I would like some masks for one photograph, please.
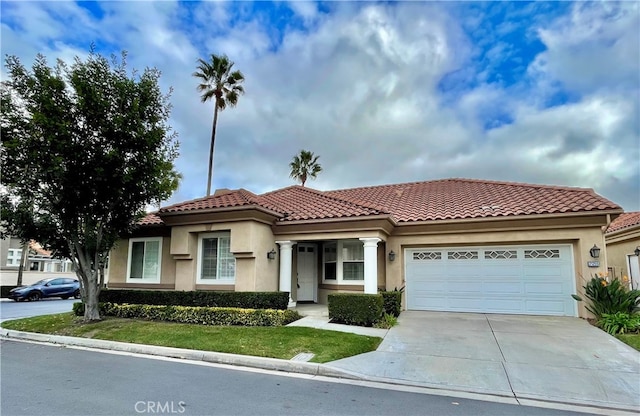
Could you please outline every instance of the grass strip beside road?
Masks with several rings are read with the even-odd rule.
[[[629,345],[635,349],[639,351],[640,351],[640,334],[636,333],[634,333],[629,334],[622,334],[616,335],[616,338]]]
[[[2,322],[2,328],[22,331],[89,338],[152,345],[285,359],[290,359],[302,352],[316,354],[311,362],[324,363],[375,350],[381,342],[381,338],[303,327],[263,327],[211,326],[116,318],[106,318],[102,321],[93,323],[83,323],[72,313],[65,313]]]

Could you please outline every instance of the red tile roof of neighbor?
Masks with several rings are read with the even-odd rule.
[[[138,221],[138,224],[143,226],[158,225],[162,225],[164,224],[160,217],[157,215],[157,211],[152,213],[147,213],[145,217]]]
[[[496,217],[537,214],[554,214],[608,210],[622,210],[618,205],[596,194],[592,189],[466,179],[445,179],[440,180],[326,191],[320,191],[298,186],[291,186],[260,195],[256,195],[243,189],[218,191],[215,195],[172,205],[161,209],[158,214],[188,212],[242,206],[255,206],[270,210],[283,216],[277,221],[313,220],[381,215],[389,215],[399,222]],[[156,224],[156,218],[145,219],[143,223]]]
[[[611,222],[606,231],[607,234],[611,233],[635,226],[640,226],[640,211],[638,212],[634,212],[622,213],[621,215]]]
[[[44,249],[41,244],[33,240],[30,240],[28,245],[30,249],[36,252],[36,254],[44,256],[51,257],[52,253],[52,251]]]

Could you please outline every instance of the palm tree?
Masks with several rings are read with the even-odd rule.
[[[207,197],[211,192],[211,188],[213,169],[213,159],[215,139],[217,124],[218,112],[224,110],[227,106],[234,107],[237,103],[239,96],[244,93],[244,88],[240,85],[244,80],[244,75],[238,70],[232,72],[232,68],[234,64],[226,55],[220,55],[211,54],[209,62],[202,59],[198,59],[197,71],[193,73],[193,76],[199,78],[200,83],[197,87],[197,90],[202,93],[201,100],[204,103],[211,99],[215,99],[214,113],[209,156],[209,164],[207,190]]]
[[[306,180],[310,177],[315,179],[322,170],[321,164],[316,163],[320,156],[315,156],[311,151],[301,150],[299,155],[295,155],[290,165],[291,170],[290,177],[300,181],[302,186],[304,187]]]

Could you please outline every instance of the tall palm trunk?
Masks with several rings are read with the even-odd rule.
[[[214,104],[215,109],[214,110],[214,117],[212,129],[210,149],[209,160],[208,176],[207,191],[206,195],[210,197],[211,191],[212,178],[213,168],[213,160],[215,140],[216,130],[217,126],[218,110],[217,100]]]

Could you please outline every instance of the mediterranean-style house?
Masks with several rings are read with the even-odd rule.
[[[110,288],[182,290],[290,291],[291,305],[300,302],[326,303],[328,294],[338,292],[375,293],[379,291],[404,288],[404,309],[522,314],[588,316],[584,306],[571,299],[572,293],[581,293],[583,282],[595,273],[607,271],[604,230],[623,211],[618,205],[600,196],[590,189],[465,179],[439,180],[326,191],[293,186],[258,195],[243,189],[217,191],[214,195],[168,206],[146,216],[133,234],[120,240],[110,255]]]
[[[607,227],[605,235],[608,269],[610,277],[620,278],[626,275],[632,288],[636,289],[640,288],[640,212],[629,212],[622,214],[618,217]]]

